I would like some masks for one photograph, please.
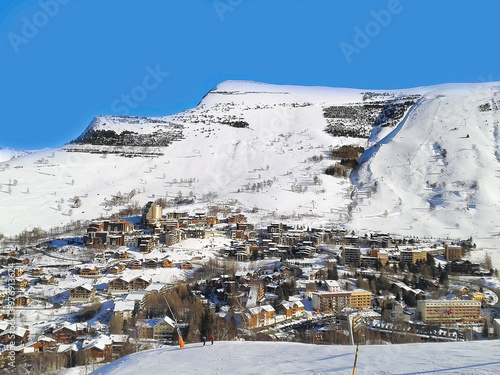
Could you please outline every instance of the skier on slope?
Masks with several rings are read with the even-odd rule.
[[[207,337],[203,336],[202,337],[203,346],[205,346],[206,342],[206,338]]]
[[[211,344],[212,346],[214,342],[214,335],[212,335],[210,336]]]

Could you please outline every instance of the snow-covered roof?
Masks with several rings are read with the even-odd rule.
[[[135,301],[133,300],[118,300],[120,301],[115,301],[114,311],[117,312],[129,311],[133,311],[135,308]]]

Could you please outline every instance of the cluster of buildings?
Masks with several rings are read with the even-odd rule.
[[[271,330],[278,324],[297,324],[317,316],[336,316],[341,319],[353,312],[361,313],[355,317],[357,326],[362,325],[361,312],[369,314],[376,305],[377,296],[370,291],[355,287],[347,275],[343,284],[331,279],[326,263],[341,267],[346,274],[360,267],[367,268],[389,267],[402,263],[416,265],[427,261],[428,256],[442,255],[447,262],[447,269],[452,273],[475,275],[483,272],[478,265],[463,259],[466,250],[461,246],[449,245],[420,248],[409,239],[381,234],[359,236],[342,228],[323,229],[294,227],[279,223],[256,229],[243,214],[235,214],[223,219],[201,213],[190,215],[186,212],[163,212],[162,208],[152,201],[145,206],[140,222],[133,223],[126,220],[103,220],[90,223],[83,238],[83,244],[103,259],[101,263],[83,264],[75,268],[67,267],[72,277],[80,277],[81,284],[67,290],[69,304],[77,305],[101,301],[114,301],[109,315],[96,326],[67,322],[49,325],[38,338],[34,339],[29,326],[11,326],[0,319],[0,343],[13,336],[16,346],[15,350],[19,355],[47,351],[57,352],[72,362],[79,352],[94,360],[111,360],[125,353],[128,347],[141,340],[172,340],[176,329],[175,323],[168,317],[143,318],[138,315],[150,301],[168,290],[172,286],[156,283],[145,273],[123,271],[173,268],[190,269],[194,266],[190,261],[174,262],[168,256],[152,259],[137,254],[148,254],[160,245],[169,246],[188,238],[206,239],[216,233],[227,237],[231,244],[219,250],[221,258],[243,261],[270,258],[279,259],[273,269],[258,269],[251,271],[239,271],[233,276],[223,275],[204,281],[204,301],[212,307],[216,303],[230,306],[240,314],[242,325],[249,330]],[[427,325],[482,322],[481,310],[482,298],[476,293],[472,298],[426,299],[423,290],[417,291],[394,279],[402,289],[421,294],[417,306],[420,319]],[[31,285],[57,285],[59,277],[48,273],[45,268],[31,265],[29,258],[19,256],[19,251],[3,254],[4,263],[8,263],[13,270],[16,295],[12,303],[19,308],[32,305],[36,298],[28,292]],[[128,322],[134,321],[134,334],[109,334],[110,315]],[[8,300],[8,290],[0,291],[0,299]],[[98,286],[96,281],[105,275],[106,281]]]

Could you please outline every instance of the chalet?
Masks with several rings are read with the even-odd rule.
[[[248,328],[258,328],[268,326],[276,323],[276,321],[274,308],[270,305],[263,305],[261,306],[253,307],[247,310],[242,316]]]
[[[121,250],[114,253],[114,258],[117,259],[124,260],[129,259],[129,255],[127,251],[125,251]]]
[[[106,335],[99,335],[99,336],[89,341],[83,341],[82,348],[84,353],[87,360],[91,362],[104,362],[112,360],[112,352],[113,350],[112,341],[110,337]]]
[[[23,267],[16,267],[14,270],[14,275],[16,278],[19,277],[24,274],[24,270]]]
[[[192,269],[192,264],[189,262],[185,262],[181,264],[180,267],[182,269]]]
[[[145,277],[141,276],[132,279],[130,284],[131,290],[137,290],[135,291],[145,290],[151,283],[151,279],[146,279]]]
[[[127,345],[131,344],[133,341],[130,337],[129,335],[119,334],[111,334],[109,335],[112,341],[112,346],[113,358],[116,359],[123,357],[126,353],[127,349]]]
[[[38,337],[35,341],[29,342],[25,345],[24,350],[24,354],[28,350],[26,349],[31,348],[31,352],[35,353],[48,352],[53,351],[56,345],[56,341],[53,339],[49,337],[43,335]]]
[[[31,299],[28,295],[17,295],[14,299],[14,305],[17,306],[26,306],[31,303],[32,300]]]
[[[137,260],[134,260],[129,263],[129,268],[133,270],[138,270],[142,269],[142,265],[141,261]]]
[[[151,259],[145,262],[145,267],[148,268],[153,269],[157,268],[157,261],[153,259]]]
[[[286,320],[291,319],[300,318],[304,315],[305,309],[303,303],[299,301],[282,301],[280,305],[278,307],[278,313],[284,315]]]
[[[147,288],[151,284],[151,280],[145,278],[141,276],[133,278],[120,277],[109,282],[108,283],[108,292],[111,294],[123,294],[127,293],[132,290],[143,290]]]
[[[108,293],[113,294],[124,294],[128,292],[131,288],[131,278],[121,277],[115,279],[108,282]]]
[[[227,219],[228,224],[232,225],[238,223],[243,223],[247,221],[247,218],[244,216],[246,215],[238,214],[234,214],[230,216]]]
[[[117,274],[121,272],[125,269],[126,269],[126,264],[122,263],[119,263],[109,268],[109,273],[112,274]]]
[[[89,265],[84,265],[80,268],[79,273],[80,275],[85,276],[89,276],[98,275],[99,272],[97,266],[92,264],[87,264]]]
[[[66,344],[58,344],[56,352],[58,356],[66,357],[65,358],[65,363],[66,361],[68,367],[72,367],[76,366],[76,362],[77,354],[78,353],[80,348],[81,348],[81,343],[79,342],[72,342],[74,343]]]
[[[14,288],[19,290],[20,289],[26,289],[28,286],[30,284],[28,279],[22,277],[18,277],[17,279],[16,277],[14,284]]]
[[[43,268],[39,267],[37,268],[32,268],[30,272],[32,276],[39,276],[43,275],[44,271],[43,272]]]
[[[471,274],[480,273],[480,265],[475,263],[471,263],[471,262],[467,260],[463,261],[459,261],[455,260],[456,261],[449,262],[448,265],[451,272],[454,273]]]
[[[42,275],[40,278],[42,285],[49,285],[54,283],[55,281],[55,279],[53,275]]]
[[[72,324],[68,323],[64,323],[62,326],[52,331],[52,335],[57,342],[65,344],[70,344],[76,341],[78,337],[84,335],[88,333],[88,325],[85,323],[78,323]]]
[[[0,343],[5,345],[14,343],[14,345],[19,345],[28,343],[29,334],[29,330],[25,328],[21,327],[14,327],[6,330],[0,333]]]
[[[84,285],[79,286],[70,290],[69,293],[69,302],[89,302],[95,297],[96,289],[92,286],[88,284],[84,284]]]
[[[165,260],[160,261],[161,267],[166,268],[172,268],[174,267],[174,263],[171,260],[167,259],[163,259]]]
[[[164,340],[171,339],[175,331],[176,326],[174,321],[167,316],[165,318],[145,319],[141,319],[137,321],[136,326],[137,331],[139,339],[149,339]]]

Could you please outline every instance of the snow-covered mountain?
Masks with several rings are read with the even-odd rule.
[[[443,85],[402,90],[367,90],[315,87],[280,86],[252,82],[226,81],[207,93],[196,108],[171,116],[148,118],[109,116],[97,116],[81,136],[60,149],[46,150],[14,159],[0,164],[0,205],[6,209],[0,217],[0,232],[11,235],[37,226],[45,229],[79,219],[92,219],[109,214],[136,202],[141,205],[156,197],[193,205],[178,208],[190,210],[220,203],[244,210],[256,221],[307,221],[309,226],[338,222],[354,229],[396,232],[407,235],[469,237],[493,247],[498,238],[499,200],[494,198],[500,188],[499,169],[498,111],[500,83]],[[331,159],[331,151],[343,145],[362,147],[361,166],[349,178],[326,175],[324,170],[340,161]],[[73,201],[74,196],[81,197],[81,207],[76,207]]]
[[[352,374],[355,354],[355,346],[325,345],[313,345],[283,342],[220,342],[204,347],[200,344],[191,344],[182,349],[171,347],[141,352],[124,357],[93,372],[94,375],[133,375],[139,373],[208,374],[333,374]],[[500,348],[500,341],[477,341],[453,343],[438,343],[360,346],[355,373],[368,374],[493,374],[498,372],[499,363],[496,349]],[[69,375],[78,372],[69,370],[65,374]]]
[[[500,233],[499,219],[500,205],[498,194],[500,187],[500,153],[499,124],[500,86],[496,84],[445,85],[423,96],[398,126],[384,137],[374,137],[368,142],[371,146],[363,156],[361,166],[353,175],[356,192],[353,197],[352,216],[357,225],[381,230],[385,228],[406,233],[414,232],[431,236],[438,232],[452,235],[459,232],[471,235],[479,241],[492,239],[497,241]]]

